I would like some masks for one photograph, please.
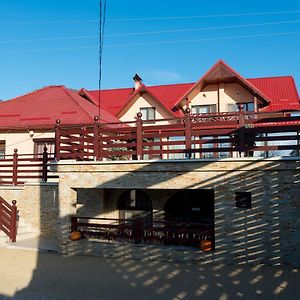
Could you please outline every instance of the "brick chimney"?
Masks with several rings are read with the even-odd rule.
[[[137,74],[135,74],[135,76],[133,78],[135,86],[135,90],[137,90],[142,84],[142,78]]]

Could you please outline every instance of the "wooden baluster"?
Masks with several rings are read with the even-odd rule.
[[[14,149],[13,160],[13,178],[12,182],[14,186],[16,186],[18,181],[18,153],[18,149]]]
[[[190,115],[191,111],[188,107],[185,111],[185,148],[186,158],[190,159],[191,157],[191,119]]]
[[[48,169],[47,166],[48,160],[48,156],[47,147],[44,147],[43,155],[42,160],[42,180],[43,182],[47,182]]]
[[[138,114],[137,112],[136,127],[136,146],[137,156],[137,160],[142,160],[143,158],[143,144],[142,127],[143,127],[142,114],[140,111]]]
[[[12,242],[16,242],[17,228],[17,211],[16,200],[14,200],[12,201],[11,216],[11,222],[10,237]]]
[[[78,228],[77,221],[77,217],[71,217],[71,232],[78,231],[78,229],[77,226]]]
[[[243,104],[239,104],[238,106],[239,110],[239,120],[238,137],[238,141],[239,145],[238,146],[239,152],[241,157],[245,157],[246,148],[245,127],[245,116],[243,110],[244,106]]]
[[[61,132],[60,128],[61,122],[58,118],[56,121],[55,134],[55,160],[58,161],[60,160],[60,144],[61,136]]]
[[[94,137],[94,161],[98,161],[99,159],[99,118],[100,117],[96,116],[94,118],[94,129],[93,133]]]

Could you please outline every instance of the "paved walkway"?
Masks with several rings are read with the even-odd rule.
[[[300,298],[300,271],[287,266],[272,267],[262,266],[235,266],[213,265],[197,266],[153,261],[147,262],[119,259],[106,259],[97,257],[63,257],[57,254],[44,253],[28,250],[21,250],[0,248],[0,299],[19,299],[23,300],[32,299],[46,300],[51,299],[85,299],[194,299],[287,299],[291,300]]]

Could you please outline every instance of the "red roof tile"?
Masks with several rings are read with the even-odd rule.
[[[120,111],[131,99],[135,92],[134,88],[123,88],[121,89],[101,90],[101,108],[107,111],[116,116]],[[161,103],[164,106],[171,111],[175,103],[181,95],[182,96],[194,83],[186,83],[184,84],[163,85],[159,86],[146,86],[147,90],[155,96]],[[83,89],[79,92],[82,94],[85,94],[92,102],[98,105],[99,99],[99,91],[95,90],[89,91]],[[181,115],[181,111],[171,112],[176,115]]]
[[[300,110],[299,95],[295,83],[293,76],[280,76],[278,77],[254,78],[248,79],[249,83],[250,82],[259,89],[266,95],[271,99],[271,103],[267,107],[262,110],[266,111],[291,110]]]
[[[45,127],[54,126],[57,119],[60,119],[62,124],[89,124],[94,122],[94,116],[99,115],[98,107],[80,96],[75,92],[68,89],[63,86],[49,86],[19,97],[9,100],[0,103],[0,127],[32,128],[37,127]],[[101,121],[106,123],[109,122],[118,122],[119,120],[106,111],[101,110]]]
[[[195,83],[176,84],[153,86],[144,86],[162,105],[171,110],[174,115],[181,116],[182,112],[175,107],[198,83],[203,81],[208,75],[220,68],[226,69],[231,74],[237,78],[245,86],[250,89],[262,99],[269,103],[265,110],[294,109],[300,109],[299,96],[293,77],[291,76],[271,77],[246,79],[239,74],[223,61],[220,60],[211,68]],[[131,99],[135,92],[134,88],[124,88],[120,89],[101,90],[101,108],[116,116]],[[87,97],[98,106],[99,98],[99,90],[88,91],[83,89],[79,92]]]
[[[280,110],[287,110],[289,109],[296,110],[300,109],[299,97],[293,77],[289,76],[284,76],[280,77],[273,77],[259,78],[245,79],[270,100],[270,104],[264,109],[269,111]],[[184,84],[179,84],[155,86],[147,86],[148,90],[166,107],[171,110],[175,104],[195,83],[186,83]],[[101,107],[112,114],[115,115],[125,106],[135,91],[133,88],[121,88],[123,89],[101,90]],[[99,91],[86,91],[90,96],[91,100],[98,105]]]

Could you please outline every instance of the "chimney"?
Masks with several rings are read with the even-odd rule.
[[[135,86],[135,90],[137,90],[142,84],[142,78],[137,74],[135,74],[135,76],[133,78]]]

